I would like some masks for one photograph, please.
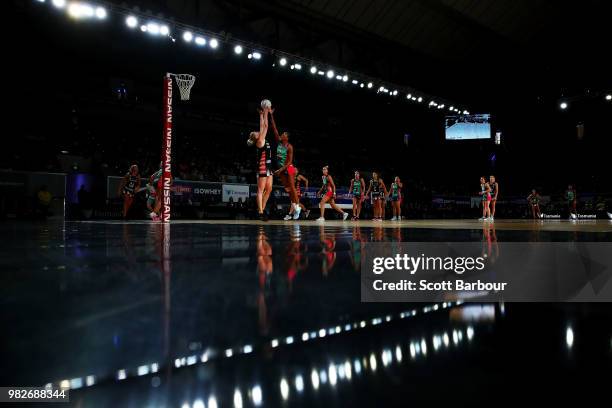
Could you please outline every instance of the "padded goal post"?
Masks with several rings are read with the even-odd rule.
[[[172,155],[173,105],[173,77],[176,81],[180,92],[181,100],[189,100],[190,96],[190,91],[195,81],[195,76],[188,74],[177,74],[167,73],[164,78],[163,95],[163,123],[162,146],[161,156],[162,168],[162,175],[161,179],[162,191],[160,217],[163,222],[169,222],[171,218],[171,213]]]

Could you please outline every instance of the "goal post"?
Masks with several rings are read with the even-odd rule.
[[[162,146],[161,157],[162,167],[161,184],[162,192],[160,212],[160,217],[163,222],[169,222],[171,218],[171,197],[172,175],[172,147],[173,125],[173,79],[175,80],[179,89],[181,100],[189,100],[190,96],[190,91],[195,81],[195,76],[188,74],[178,74],[166,73],[164,78],[163,95],[163,123]]]

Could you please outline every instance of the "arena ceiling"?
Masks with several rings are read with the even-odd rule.
[[[583,87],[610,87],[605,82],[611,69],[601,45],[611,39],[603,0],[563,1],[527,0],[225,0],[173,0],[159,1],[135,0],[121,3],[129,7],[138,6],[140,10],[215,31],[228,38],[234,37],[379,77],[431,93],[472,103],[478,103],[495,95],[516,93],[542,95],[553,93],[574,92]],[[579,74],[584,74],[586,78],[582,81]]]

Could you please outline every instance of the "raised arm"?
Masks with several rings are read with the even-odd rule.
[[[256,146],[260,148],[264,145],[268,128],[268,112],[269,112],[268,108],[263,108],[260,112],[260,128],[258,137],[256,142]]]
[[[273,115],[274,111],[272,110],[270,110],[270,120],[272,129],[274,133],[276,142],[278,142],[280,139],[280,135],[278,131],[275,123],[274,114]]]

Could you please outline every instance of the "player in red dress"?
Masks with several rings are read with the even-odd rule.
[[[348,216],[348,213],[344,211],[339,207],[335,204],[336,190],[335,185],[333,179],[328,170],[328,166],[324,166],[322,169],[322,186],[317,195],[321,197],[320,206],[320,218],[317,219],[317,221],[321,222],[325,221],[324,214],[326,204],[329,203],[332,208],[342,214],[344,220],[346,220]]]

